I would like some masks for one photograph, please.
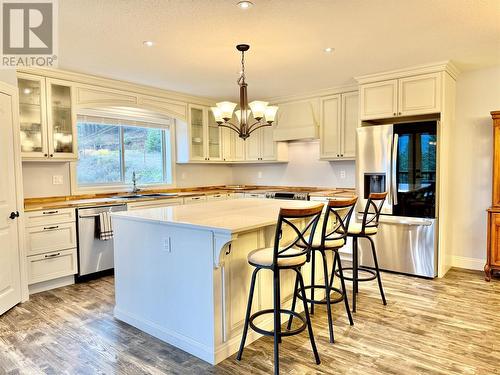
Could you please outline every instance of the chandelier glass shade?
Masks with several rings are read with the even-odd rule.
[[[265,126],[271,126],[275,119],[278,108],[277,106],[269,106],[267,101],[253,101],[248,104],[247,88],[247,84],[245,80],[245,75],[244,54],[251,46],[244,44],[236,45],[237,50],[241,52],[242,56],[241,61],[241,71],[240,76],[237,82],[240,88],[240,96],[239,109],[235,111],[238,104],[227,101],[216,103],[216,107],[211,107],[215,120],[219,126],[228,128],[238,133],[239,137],[245,140],[249,137],[251,133]],[[237,122],[236,124],[232,122],[233,114],[236,116]]]

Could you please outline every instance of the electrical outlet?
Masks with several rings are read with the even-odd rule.
[[[181,179],[184,180],[186,179],[186,172],[182,172],[181,175]]]
[[[171,241],[170,237],[163,239],[163,247],[164,251],[171,253]]]
[[[61,175],[53,175],[52,180],[53,185],[62,185],[63,183],[63,176]]]
[[[260,180],[262,177],[262,171],[258,171],[258,176],[257,176]]]
[[[346,172],[345,170],[341,170],[340,173],[340,179],[345,179],[346,177]]]

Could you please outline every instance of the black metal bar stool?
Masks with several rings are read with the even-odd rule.
[[[237,359],[241,361],[249,325],[255,331],[263,335],[274,336],[274,373],[279,375],[279,345],[282,337],[298,334],[307,328],[316,363],[320,365],[320,358],[315,343],[309,313],[306,302],[304,302],[305,318],[293,311],[281,308],[280,293],[280,271],[286,269],[295,270],[302,293],[305,293],[304,284],[300,269],[309,259],[313,237],[323,209],[323,203],[307,208],[280,208],[273,247],[255,250],[248,255],[248,263],[256,268],[252,275],[243,333]],[[263,269],[271,270],[273,274],[273,308],[262,310],[250,315],[257,273]],[[294,330],[281,331],[281,314],[292,315],[302,321],[302,325]],[[254,319],[260,316],[272,313],[274,317],[274,331],[268,331],[258,327],[253,323]],[[286,245],[282,244],[282,235],[288,226],[296,238]],[[297,226],[307,220],[307,224],[301,228]]]
[[[296,280],[291,311],[295,310],[296,299],[298,298],[311,304],[311,314],[314,314],[314,305],[317,304],[327,305],[327,310],[330,338],[330,342],[334,344],[334,333],[331,306],[333,304],[344,302],[346,312],[350,325],[354,325],[349,305],[340,256],[338,250],[345,245],[347,233],[351,216],[358,198],[357,197],[347,200],[330,200],[327,204],[322,224],[321,229],[316,231],[311,250],[311,284],[304,287],[312,293],[310,299],[298,289],[298,279]],[[321,254],[323,263],[324,285],[318,285],[315,281],[315,255],[317,251]],[[326,251],[333,251],[333,264],[331,273],[329,278]],[[337,264],[341,285],[341,289],[334,287],[334,275]],[[315,289],[321,289],[325,290],[325,300],[315,299]],[[294,315],[290,315],[287,328],[290,329]],[[336,296],[332,298],[332,291]]]
[[[347,236],[352,238],[353,247],[352,249],[353,253],[352,260],[353,266],[348,268],[344,268],[344,271],[352,270],[352,277],[343,276],[347,280],[353,281],[353,312],[356,312],[356,302],[358,291],[358,282],[371,281],[377,279],[382,300],[384,305],[387,305],[386,299],[384,293],[378,263],[375,245],[371,237],[377,234],[379,218],[383,204],[384,204],[387,194],[386,192],[383,193],[371,193],[367,201],[363,214],[362,223],[350,223],[348,229]],[[358,238],[364,238],[368,239],[371,245],[372,254],[374,262],[374,269],[360,266],[358,260]],[[361,278],[359,276],[359,271],[370,274],[370,276]],[[340,272],[336,272],[336,275],[340,276]]]

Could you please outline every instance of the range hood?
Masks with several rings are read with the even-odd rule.
[[[315,139],[319,138],[319,98],[278,104],[279,108],[277,115],[277,119],[273,134],[274,141],[282,141],[305,140]]]

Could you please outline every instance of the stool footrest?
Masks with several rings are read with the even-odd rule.
[[[369,281],[376,279],[377,277],[376,271],[365,267],[358,267],[358,272],[362,272],[369,273],[371,276],[366,277],[362,278],[358,277],[358,281],[362,282]],[[347,268],[343,268],[343,271],[353,271],[353,267],[345,267]],[[352,281],[353,279],[352,277],[348,277],[344,275],[344,279],[347,280]],[[340,277],[339,271],[335,271],[335,275],[339,277]]]
[[[344,300],[344,293],[339,289],[331,286],[330,291],[331,293],[334,292],[338,295],[336,298],[331,298],[331,294],[330,296],[330,304],[333,304],[338,303]],[[319,304],[323,304],[326,305],[327,303],[326,298],[323,300],[315,300],[302,296],[299,289],[297,289],[297,297],[302,300],[304,300],[309,303]],[[326,289],[325,285],[314,285],[315,290],[316,289]],[[305,286],[305,289],[308,290],[312,289],[313,286],[309,285],[310,286]]]
[[[300,333],[305,330],[307,326],[306,319],[296,312],[286,309],[280,309],[280,314],[285,314],[290,315],[301,320],[302,324],[297,328],[293,330],[285,330],[280,332],[280,337],[289,336],[295,335]],[[254,319],[260,316],[268,314],[274,314],[274,309],[266,309],[257,312],[251,315],[249,319],[249,324],[252,329],[258,333],[267,336],[274,336],[274,331],[265,330],[256,326],[253,322]]]

